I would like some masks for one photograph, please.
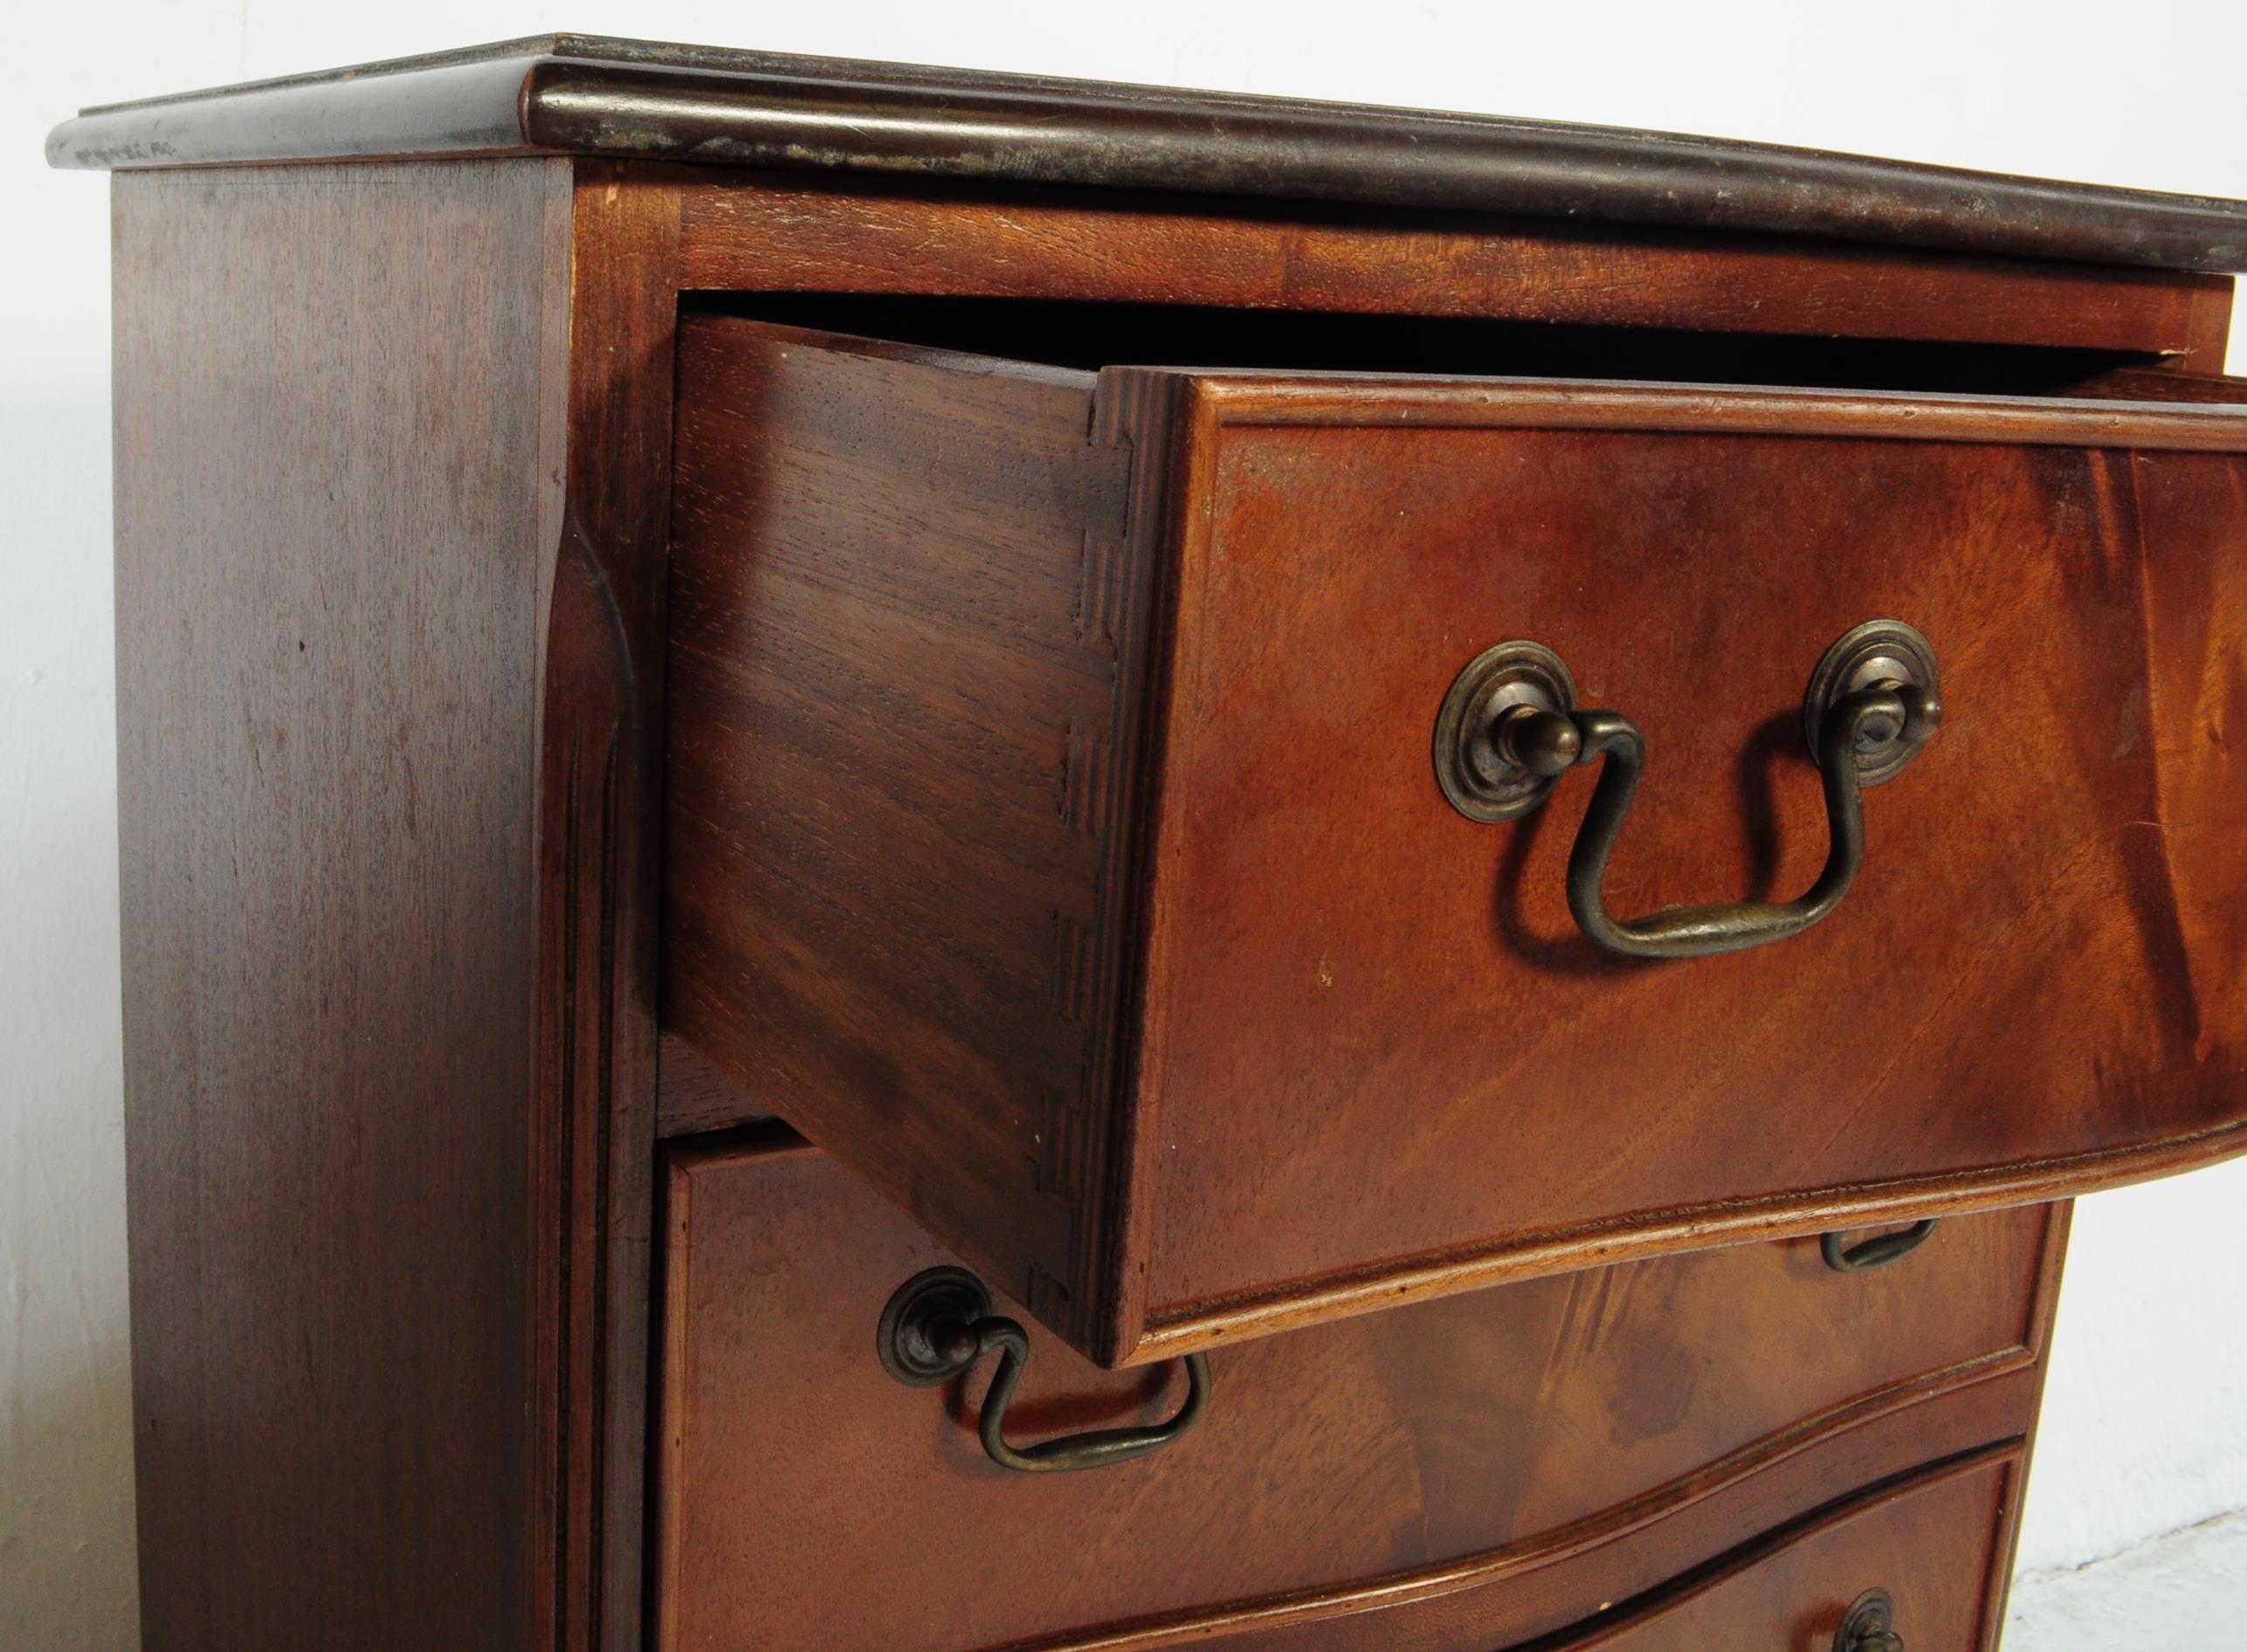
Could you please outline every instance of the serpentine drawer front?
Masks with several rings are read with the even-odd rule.
[[[829,1160],[777,1129],[748,1141],[675,1152],[668,1171],[657,1566],[660,1644],[672,1652],[755,1652],[817,1645],[829,1652],[961,1652],[1003,1645],[1237,1643],[1390,1652],[1405,1646],[1478,1651],[1568,1626],[1926,1462],[2019,1436],[2029,1429],[2065,1212],[2033,1206],[1954,1221],[1907,1258],[1871,1272],[1836,1272],[1807,1238],[1651,1260],[1451,1297],[1213,1351],[1207,1414],[1160,1451],[1077,1475],[1017,1474],[991,1463],[975,1435],[988,1371],[929,1387],[896,1380],[875,1332],[898,1285],[959,1262]],[[1164,1370],[1103,1373],[1037,1329],[1007,1431],[1020,1443],[1163,1421],[1185,1386]],[[1888,1586],[1922,1625],[1951,1608],[1942,1583],[1897,1554],[1851,1555],[1820,1587]],[[1945,1527],[1926,1541],[1985,1545],[1984,1533]]]
[[[665,1014],[670,1029],[1097,1361],[1127,1365],[1441,1291],[1660,1251],[2051,1198],[2238,1150],[2247,1112],[2247,763],[2227,730],[2247,609],[2247,417],[2233,408],[1627,384],[1116,368],[1093,375],[691,315],[681,330],[671,628]]]
[[[1760,1546],[1705,1578],[1581,1638],[1563,1639],[1550,1652],[1703,1652],[1703,1649],[1813,1649],[1835,1652],[1975,1652],[1993,1643],[2004,1596],[2007,1525],[2019,1500],[2023,1464],[2018,1452],[2001,1450],[1975,1456],[1837,1509],[1788,1539]]]

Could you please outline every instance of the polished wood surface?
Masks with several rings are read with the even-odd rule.
[[[1437,1291],[1716,1242],[2059,1196],[2247,1147],[2247,973],[2233,938],[2247,893],[2247,795],[2220,739],[2227,653],[2247,605],[2231,589],[2247,414],[2191,404],[1120,369],[1090,377],[709,316],[684,333],[674,675],[665,1024],[763,1107],[796,1124],[1098,1359],[1129,1363]],[[1802,686],[1826,646],[1860,619],[1914,622],[1943,657],[1952,725],[1904,777],[1869,795],[1870,864],[1839,915],[1779,947],[1647,968],[1597,953],[1566,914],[1563,865],[1588,781],[1510,828],[1462,821],[1433,784],[1427,733],[1451,676],[1488,643],[1533,636],[1571,661],[1586,696],[1638,719],[1653,757],[1609,883],[1621,911],[1806,886],[1826,851],[1815,771],[1798,755]],[[1084,727],[1059,694],[1084,611],[1073,593],[1120,546],[1120,589],[1161,591],[1162,617],[1123,627],[1113,692],[1160,719],[1141,766],[1102,768],[1100,823],[1138,822],[1136,842],[1050,875],[1079,806]],[[1135,496],[1122,535],[1051,477],[1087,463],[1086,420],[1132,444]],[[1044,446],[1006,438],[1006,409],[1049,420]]]
[[[1315,213],[1284,217],[1248,208],[1183,212],[1164,197],[1034,194],[962,185],[941,195],[897,189],[822,188],[781,175],[680,169],[684,269],[687,286],[712,290],[971,295],[994,298],[1217,306],[1234,309],[1510,319],[1527,322],[1824,338],[1906,339],[2190,356],[2220,370],[2233,291],[2229,278],[2020,259],[1968,259],[1904,249],[1837,246],[1779,238],[1606,229],[1530,221],[1431,222],[1397,212]],[[1619,334],[1608,348],[1626,361],[1644,343]],[[1114,335],[1129,341],[1140,329],[1120,317]]]
[[[1991,1389],[1966,1445],[2024,1431],[2032,1390],[1995,1387],[2039,1359],[2057,1270],[2061,1222],[2037,1207],[1952,1222],[1904,1263],[1860,1276],[1834,1273],[1807,1240],[1642,1263],[1446,1299],[1221,1351],[1209,1419],[1160,1455],[1082,1476],[1020,1476],[986,1461],[973,1430],[987,1370],[938,1390],[900,1385],[876,1360],[872,1330],[891,1292],[918,1270],[954,1259],[829,1160],[777,1130],[670,1159],[658,1556],[660,1643],[667,1649],[862,1648],[903,1652],[1015,1644],[1159,1643],[1296,1627],[1356,1645],[1372,1620],[1410,1606],[1443,1644],[1490,1614],[1499,1582],[1625,1543],[1539,1590],[1523,1632],[1590,1612],[1628,1572],[1633,1534],[1713,1503],[1775,1525],[1882,1471],[1855,1437],[1940,1399]],[[1015,1412],[1022,1438],[1155,1419],[1175,1407],[1175,1373],[1106,1373],[1039,1334]],[[1915,1428],[1914,1449],[1957,1425]]]
[[[769,1112],[750,1093],[702,1057],[691,1043],[673,1032],[661,1036],[658,1093],[658,1130],[665,1135],[687,1135],[723,1130],[769,1119]]]
[[[1830,1643],[1851,1602],[1868,1589],[1884,1587],[1895,1600],[1894,1627],[1911,1652],[1986,1652],[1998,1642],[2007,1580],[1995,1566],[2006,1552],[2004,1537],[2020,1496],[2021,1461],[2016,1454],[1999,1452],[1980,1456],[1852,1503],[1796,1533],[1751,1552],[1674,1594],[1618,1611],[1615,1623],[1540,1644],[1534,1652],[1699,1652],[1707,1648],[1822,1648]]]
[[[1084,376],[878,349],[837,351],[775,343],[751,357],[713,348],[739,328],[691,316],[681,328],[665,905],[665,1024],[705,1054],[756,1050],[755,1061],[712,1063],[870,1174],[945,1231],[972,1231],[995,1214],[1002,1225],[977,1253],[1014,1293],[1060,1317],[1106,1196],[1096,1129],[1058,1098],[1100,1107],[1110,1077],[1118,877],[1133,698],[1124,670],[1145,601],[1122,586],[1126,451],[1087,441],[1091,383]],[[730,552],[746,528],[759,547],[753,582]],[[875,1094],[897,1098],[876,1112],[849,1103]]]
[[[1582,1234],[1585,1260],[1630,1224],[1722,1199],[1779,1218],[1835,1195],[1904,1200],[2029,1174],[2099,1180],[2169,1140],[2210,1157],[2244,1146],[2241,779],[2220,740],[2244,472],[2232,456],[2148,449],[2242,446],[2247,416],[2199,408],[1943,403],[1676,390],[1268,382],[1243,375],[1203,385],[1175,485],[1185,532],[1161,818],[1153,828],[1148,1034],[1141,1103],[1166,1153],[1139,1160],[1148,1319],[1180,1325],[1312,1275],[1451,1249],[1491,1211],[1520,1242]],[[1646,731],[1649,772],[1607,883],[1617,911],[1806,887],[1826,851],[1813,773],[1797,755],[1802,686],[1825,646],[1859,619],[1893,616],[1919,624],[1944,658],[1947,727],[1906,774],[1868,795],[1868,867],[1832,921],[1776,947],[1651,967],[1607,958],[1578,936],[1561,898],[1583,781],[1522,823],[1480,828],[1453,815],[1430,781],[1424,730],[1454,671],[1490,642],[1533,636],[1571,662],[1589,703],[1620,707]]]
[[[2116,265],[2230,272],[2247,266],[2247,203],[2030,178],[1640,130],[552,33],[416,58],[86,109],[48,136],[51,165],[116,168],[541,151],[601,158],[803,169],[833,178],[907,172],[922,180],[1159,191],[1296,203],[1337,203],[1612,224],[1664,225]]]
[[[1050,1642],[1037,1652],[1163,1652],[1216,1636],[1227,1652],[1488,1652],[1494,1648],[1537,1648],[1599,1624],[1617,1604],[1674,1594],[1680,1580],[1802,1526],[1862,1489],[1885,1486],[1960,1456],[2015,1449],[2022,1442],[1984,1443],[2035,1410],[2043,1373],[2040,1366],[1942,1394],[1874,1421],[1746,1483],[1736,1483],[1589,1548],[1480,1570],[1463,1587],[1432,1590],[1369,1588],[1335,1596],[1264,1602],[1204,1621],[1182,1621]],[[1985,1555],[1954,1554],[1955,1565],[1982,1566]],[[2008,1539],[2017,1527],[2018,1502],[2006,1511]]]
[[[545,458],[562,478],[563,515],[541,572],[543,624],[529,639],[543,697],[538,733],[538,986],[531,1173],[538,1477],[529,1514],[534,1538],[532,1644],[577,1652],[630,1652],[640,1641],[658,1042],[657,983],[664,644],[679,211],[674,190],[617,165],[582,164],[571,171],[568,305],[548,318],[569,340],[566,401]]]
[[[121,829],[128,1197],[142,1635],[149,1652],[327,1645],[341,1622],[367,1644],[511,1648],[529,1644],[532,1346],[529,1099],[535,954],[534,789],[538,571],[559,533],[561,498],[548,485],[545,378],[560,384],[570,191],[564,166],[466,166],[127,176],[116,182],[116,430]]]
[[[333,1644],[341,1624],[363,1645],[629,1649],[638,1633],[654,1099],[654,788],[667,485],[674,207],[598,169],[475,162],[126,176],[116,182],[119,667],[128,1174],[143,1633],[148,1648],[250,1652]]]

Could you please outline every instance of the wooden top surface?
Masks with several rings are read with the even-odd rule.
[[[1088,82],[560,34],[84,111],[50,134],[47,156],[60,168],[124,169],[390,156],[550,153],[1065,188],[1130,189],[1762,234],[2195,271],[2247,270],[2247,203],[2036,180],[1780,147],[1609,127]]]

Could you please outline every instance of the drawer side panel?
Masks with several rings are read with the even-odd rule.
[[[1112,863],[1129,805],[1132,591],[1123,528],[1128,449],[1092,443],[1091,376],[817,337],[720,317],[688,317],[681,330],[669,678],[664,1022],[759,1105],[789,1119],[1051,1322],[1086,1336],[1100,1308],[1090,1280],[1105,1180],[1116,937]]]

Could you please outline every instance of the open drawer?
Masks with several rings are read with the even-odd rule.
[[[680,331],[664,945],[665,1026],[1095,1360],[1126,1365],[1423,1294],[1670,1250],[2063,1196],[2247,1147],[2247,411],[2216,406],[1477,379],[1111,368],[1096,375],[693,315]]]

